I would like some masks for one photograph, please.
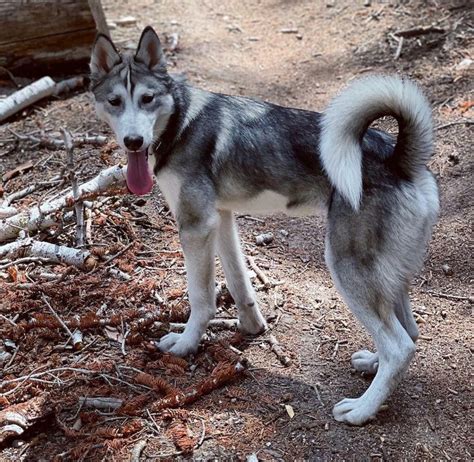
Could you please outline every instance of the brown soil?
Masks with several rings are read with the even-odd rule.
[[[260,460],[472,460],[472,270],[473,182],[472,129],[460,124],[437,130],[437,149],[431,166],[441,184],[442,210],[423,272],[412,282],[411,299],[421,332],[415,357],[406,376],[375,421],[357,429],[333,421],[331,407],[344,396],[359,396],[371,381],[350,370],[350,353],[372,345],[369,338],[341,301],[326,270],[323,257],[324,223],[320,218],[238,217],[245,250],[278,286],[268,290],[259,288],[258,295],[264,314],[273,319],[269,325],[292,363],[284,368],[267,343],[268,333],[256,339],[240,339],[227,330],[212,328],[197,355],[180,365],[156,352],[149,343],[167,330],[151,325],[137,326],[135,308],[156,313],[160,321],[184,321],[188,311],[182,257],[176,231],[158,192],[145,203],[132,196],[110,200],[93,219],[94,246],[111,255],[133,240],[135,244],[113,264],[133,277],[125,283],[102,268],[92,276],[71,269],[60,283],[38,282],[32,289],[20,290],[16,284],[26,282],[35,265],[18,265],[0,285],[1,339],[13,338],[20,349],[1,380],[22,377],[41,367],[40,371],[61,367],[85,368],[97,374],[62,371],[4,389],[8,393],[0,403],[3,408],[38,397],[48,397],[42,409],[44,417],[23,436],[3,447],[0,460],[128,460],[137,441],[146,440],[141,460],[243,460],[254,452]],[[376,2],[364,8],[362,2],[338,1],[332,9],[324,2],[271,0],[249,1],[104,0],[108,19],[134,15],[138,24],[113,30],[112,34],[123,46],[136,41],[143,26],[151,23],[163,37],[179,32],[179,49],[170,56],[172,71],[185,73],[191,83],[210,90],[256,97],[285,105],[320,110],[351,79],[367,72],[402,72],[418,81],[431,100],[436,125],[473,118],[470,72],[455,67],[465,58],[473,57],[469,42],[472,23],[466,1]],[[64,125],[72,131],[111,134],[105,125],[97,124],[89,96],[84,93],[38,105],[0,128],[0,139],[11,138],[8,128],[24,134],[36,129],[57,131]],[[248,371],[185,407],[186,411],[146,413],[164,395],[159,385],[143,388],[131,367],[163,379],[179,390],[197,386],[218,366],[233,364],[239,359],[229,345],[242,350]],[[6,194],[59,173],[64,153],[3,141],[0,147],[0,162],[4,172],[31,158],[36,168],[3,184]],[[47,312],[40,293],[47,294],[61,318],[97,313],[102,318],[118,315],[116,326],[107,332],[101,327],[84,327],[84,350],[76,351],[65,345],[68,336],[54,325],[37,328],[13,328],[5,316],[23,326]],[[81,180],[122,158],[113,145],[108,151],[87,147],[76,150],[76,162]],[[393,59],[397,44],[389,32],[437,22],[447,31],[443,34],[429,34],[405,40],[399,60]],[[125,400],[129,409],[104,414],[77,406],[80,396],[109,396]],[[68,225],[62,232],[42,235],[42,239],[72,245],[73,229]],[[219,317],[235,317],[234,307],[224,292],[220,302]],[[271,230],[276,239],[267,247],[255,247],[255,236]],[[40,201],[54,189],[45,189],[17,204],[21,207]],[[46,271],[65,274],[65,267],[47,265]],[[125,330],[131,332],[125,343],[125,357],[120,348]],[[75,433],[71,428],[80,415],[83,427]],[[298,33],[281,33],[284,28],[296,28]]]

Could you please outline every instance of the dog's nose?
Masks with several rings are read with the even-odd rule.
[[[142,147],[143,143],[143,137],[141,136],[126,136],[124,139],[124,143],[127,148],[128,149],[132,151],[137,151]]]

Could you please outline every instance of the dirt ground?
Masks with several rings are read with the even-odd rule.
[[[93,215],[93,248],[98,256],[109,256],[126,249],[111,264],[103,264],[94,275],[47,264],[43,270],[64,275],[61,281],[49,282],[37,277],[35,264],[13,266],[0,281],[0,340],[13,339],[17,353],[2,372],[1,410],[39,398],[42,418],[23,435],[3,445],[0,461],[89,460],[131,461],[133,449],[143,442],[141,460],[244,460],[253,453],[260,460],[300,461],[381,460],[473,460],[472,334],[473,238],[472,70],[459,63],[472,58],[472,15],[466,1],[375,2],[368,8],[360,1],[336,1],[332,8],[323,1],[297,0],[182,1],[170,0],[103,0],[107,18],[112,21],[131,14],[138,23],[113,29],[112,36],[123,47],[135,45],[143,26],[152,24],[164,40],[178,32],[179,46],[169,57],[171,72],[184,73],[192,84],[214,91],[254,97],[290,106],[320,111],[349,80],[369,72],[401,72],[420,83],[432,104],[438,145],[431,166],[440,184],[442,210],[422,273],[412,282],[411,297],[421,336],[409,372],[376,420],[359,429],[334,422],[330,409],[339,399],[361,395],[371,380],[351,370],[350,357],[355,350],[371,347],[371,341],[337,295],[324,263],[324,222],[323,218],[238,217],[244,249],[275,284],[269,290],[254,278],[263,312],[270,320],[270,331],[255,339],[242,339],[231,330],[211,328],[197,355],[184,363],[159,354],[149,342],[166,333],[169,322],[184,322],[188,312],[183,260],[174,224],[158,192],[145,200],[129,196],[108,199]],[[35,168],[2,184],[6,195],[30,184],[49,180],[61,170],[64,153],[11,141],[10,129],[23,134],[37,129],[56,132],[63,126],[76,133],[111,134],[106,126],[96,121],[89,94],[78,93],[69,98],[53,100],[37,106],[0,127],[0,163],[3,173],[32,158]],[[69,336],[59,327],[35,324],[47,310],[41,296],[45,293],[62,319],[88,315],[115,320],[107,328],[82,324],[85,346],[77,352],[65,344]],[[81,181],[123,158],[111,143],[106,148],[84,147],[76,150],[76,162]],[[160,401],[164,385],[180,390],[201,389],[197,401],[172,411]],[[398,45],[391,32],[435,23],[446,31],[404,39],[399,59],[393,59]],[[92,410],[78,404],[79,397],[114,397],[125,402],[118,410]],[[20,207],[34,205],[67,186],[54,183],[16,203]],[[47,241],[72,245],[73,228],[68,224],[61,230],[41,235]],[[231,380],[206,395],[201,384],[211,372]],[[218,318],[235,318],[234,306],[224,290],[220,298]],[[269,345],[269,335],[275,335],[290,363],[286,368]],[[271,231],[275,238],[268,246],[255,246],[255,236]],[[164,326],[137,321],[143,313],[155,313]],[[125,282],[105,268],[112,265],[131,276]],[[235,364],[244,364],[245,372],[235,373]],[[45,373],[33,380],[28,374]],[[150,376],[167,382],[150,382]]]

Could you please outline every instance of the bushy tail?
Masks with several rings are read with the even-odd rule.
[[[330,103],[323,115],[320,143],[320,153],[323,166],[331,182],[338,192],[346,198],[354,209],[358,209],[362,193],[362,180],[361,163],[362,151],[361,144],[365,131],[374,120],[383,116],[392,116],[398,120],[399,132],[396,146],[390,161],[408,178],[414,178],[426,165],[433,152],[433,139],[431,110],[428,102],[417,86],[413,82],[394,76],[380,76],[374,75],[355,81]]]

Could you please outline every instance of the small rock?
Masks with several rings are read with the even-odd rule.
[[[284,28],[280,30],[281,33],[288,34],[298,34],[298,29],[296,28]]]
[[[445,265],[442,265],[442,270],[446,276],[452,276],[454,273],[453,269],[447,264],[443,264]]]
[[[268,233],[264,233],[257,236],[256,237],[256,245],[259,246],[260,246],[271,243],[274,239],[274,237],[273,233],[269,232]]]
[[[257,37],[248,37],[248,41],[258,41],[261,40]]]
[[[301,34],[296,34],[296,36],[295,36],[298,40],[302,40],[303,39],[303,35]]]
[[[118,26],[127,26],[134,25],[137,23],[137,19],[135,17],[131,16],[125,16],[123,17],[118,19],[114,21]]]
[[[110,30],[113,30],[117,28],[117,23],[113,21],[107,21],[107,25]]]
[[[460,71],[469,70],[473,63],[473,60],[469,58],[465,58],[459,63],[455,66],[455,69]]]

